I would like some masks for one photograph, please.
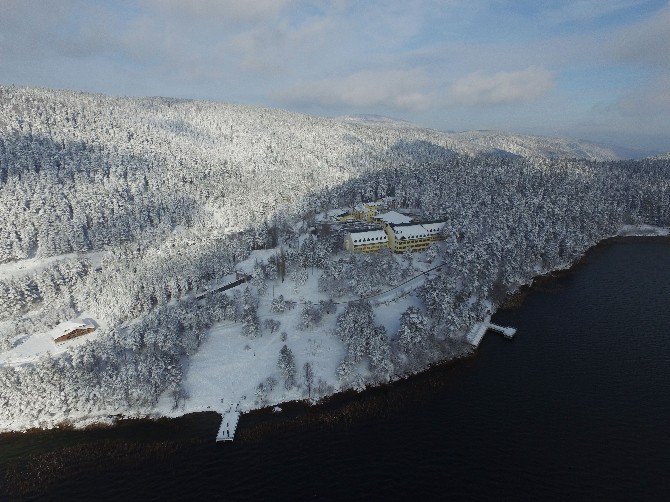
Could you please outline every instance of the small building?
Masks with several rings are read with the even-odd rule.
[[[343,215],[338,217],[336,221],[343,222],[351,221],[357,218],[356,217],[353,213],[351,213],[348,212]]]
[[[374,216],[374,221],[378,223],[383,225],[394,224],[405,224],[413,222],[413,218],[392,210],[384,213],[379,213]]]
[[[346,249],[350,251],[368,253],[375,252],[383,248],[388,247],[389,239],[387,233],[382,230],[371,230],[373,231],[351,232],[346,235],[344,244]]]
[[[58,325],[53,331],[52,336],[54,343],[59,343],[87,334],[93,332],[96,328],[94,324],[88,320],[75,320],[71,321],[67,321]]]
[[[382,199],[382,201],[384,206],[388,209],[393,209],[398,207],[398,201],[396,197],[392,196],[387,196]]]
[[[374,202],[360,203],[355,206],[354,207],[352,212],[354,216],[360,220],[368,221],[372,221],[376,214],[379,210],[382,205],[382,202]]]
[[[337,209],[332,209],[318,215],[316,219],[319,221],[343,221],[343,217],[344,218],[349,215],[349,209],[344,209],[339,208]]]
[[[390,224],[385,227],[385,231],[388,236],[389,247],[395,252],[399,253],[425,250],[433,242],[442,239],[442,230],[446,222],[442,221],[427,222],[414,224]]]

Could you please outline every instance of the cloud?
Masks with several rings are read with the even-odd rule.
[[[521,71],[503,71],[488,75],[479,72],[468,75],[456,81],[450,88],[448,92],[448,99],[453,103],[472,106],[493,105],[508,103],[517,103],[533,101],[547,93],[554,85],[554,74],[546,69],[532,67]]]
[[[295,1],[291,0],[196,0],[192,1],[176,0],[145,0],[140,3],[153,15],[158,15],[178,22],[207,21],[219,23],[224,22],[255,22],[275,17],[285,8]]]
[[[662,68],[668,70],[670,69],[670,5],[648,19],[638,23],[621,31],[613,41],[613,52],[616,59],[623,62],[639,64]]]
[[[220,49],[239,58],[240,69],[263,73],[284,73],[287,65],[316,57],[324,58],[324,52],[329,46],[328,41],[337,27],[332,20],[325,17],[313,17],[306,20],[298,26],[291,26],[285,22],[279,22],[259,25],[235,35]]]
[[[643,117],[648,121],[652,121],[656,118],[659,118],[666,128],[670,126],[670,75],[664,75],[658,77],[641,89],[637,89],[622,96],[616,103],[614,108],[626,116],[634,116]]]
[[[318,81],[298,84],[287,91],[278,94],[277,98],[282,101],[297,104],[317,104],[328,107],[343,108],[365,108],[386,107],[397,110],[412,110],[417,111],[426,109],[430,104],[431,100],[428,88],[429,82],[425,74],[420,70],[398,70],[364,70],[342,77],[323,79]]]
[[[542,16],[546,21],[558,23],[581,22],[586,22],[634,8],[638,8],[650,3],[650,0],[575,0],[565,3],[559,7],[542,12]]]

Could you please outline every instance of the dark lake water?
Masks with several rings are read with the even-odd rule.
[[[532,499],[670,500],[670,242],[658,239],[610,243],[594,249],[574,272],[533,290],[519,309],[502,311],[493,320],[519,329],[514,341],[488,333],[475,358],[433,370],[392,386],[338,399],[321,407],[288,406],[282,414],[258,413],[242,417],[237,440],[231,444],[214,444],[219,416],[206,414],[156,422],[126,422],[115,428],[86,431],[60,431],[0,437],[0,478],[3,494],[92,499],[158,499],[215,498],[330,499],[466,498],[471,500]]]

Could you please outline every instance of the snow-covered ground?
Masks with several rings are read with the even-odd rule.
[[[4,279],[38,272],[61,261],[72,259],[79,257],[86,258],[91,262],[93,268],[99,267],[106,252],[104,251],[96,251],[83,254],[71,253],[42,258],[30,258],[22,260],[0,264],[0,279]]]
[[[61,334],[61,327],[68,322],[66,321],[45,332],[31,334],[22,338],[17,340],[18,344],[8,351],[0,352],[0,365],[5,364],[15,366],[28,363],[34,363],[41,357],[47,355],[56,356],[65,352],[74,347],[87,343],[87,341],[94,339],[97,335],[96,331],[62,342],[54,343],[54,334]],[[87,319],[91,319],[85,312],[81,317]]]
[[[299,381],[304,363],[309,362],[313,368],[315,385],[321,380],[336,392],[341,388],[336,371],[346,354],[346,347],[334,332],[337,317],[344,309],[347,301],[357,298],[353,295],[349,298],[339,299],[336,313],[324,315],[320,325],[304,330],[300,328],[302,307],[306,301],[316,303],[330,298],[318,289],[319,271],[309,269],[306,283],[298,286],[291,280],[273,281],[259,298],[258,316],[261,322],[271,318],[282,323],[273,334],[264,328],[262,337],[252,338],[242,335],[242,323],[226,322],[211,327],[198,351],[190,360],[184,381],[184,389],[188,397],[182,405],[175,409],[173,396],[165,394],[156,407],[156,413],[167,416],[178,416],[186,413],[211,410],[222,412],[233,409],[245,412],[259,407],[255,395],[257,386],[271,376],[279,382],[268,396],[269,404],[305,398],[304,387],[286,390],[281,380],[277,363],[282,346],[286,345],[294,354]],[[371,299],[376,323],[384,326],[389,337],[397,332],[401,315],[410,306],[420,306],[420,301],[412,291],[425,282],[425,274],[395,289],[388,288]],[[256,262],[267,260],[276,250],[253,251],[251,256],[235,268],[250,274]],[[275,313],[270,310],[272,299],[279,296],[298,302],[296,307],[283,313]],[[419,259],[422,253],[411,256],[413,268],[417,275],[435,266]],[[287,334],[286,340],[282,341],[282,332]],[[238,290],[245,289],[243,284]]]
[[[670,228],[665,228],[656,226],[648,225],[623,225],[620,229],[617,235],[622,236],[666,236],[670,235]]]
[[[214,326],[208,332],[205,341],[189,362],[184,382],[184,388],[188,396],[183,407],[174,410],[172,396],[164,395],[155,411],[166,416],[178,416],[186,413],[211,410],[222,411],[237,407],[243,412],[259,407],[255,402],[256,386],[269,377],[275,377],[279,383],[269,398],[270,402],[275,403],[304,398],[302,390],[296,388],[286,391],[279,376],[277,363],[281,347],[286,344],[295,356],[298,375],[305,361],[313,365],[315,382],[321,379],[337,388],[336,368],[345,356],[346,350],[342,341],[333,334],[337,314],[325,315],[320,325],[312,329],[300,330],[302,305],[281,314],[269,311],[273,294],[271,285],[265,294],[260,297],[258,315],[261,321],[271,318],[280,321],[281,325],[273,334],[265,329],[262,337],[250,338],[242,335],[242,323],[226,322]],[[295,284],[291,281],[275,284],[274,295],[293,299],[298,302],[311,301],[315,303],[329,298],[318,291],[318,273],[309,275],[307,282],[296,291]],[[252,262],[270,253],[255,252],[239,268],[246,270]],[[281,341],[284,331],[287,335],[286,341]],[[343,309],[343,305],[338,305],[338,313]]]
[[[310,362],[313,368],[315,385],[321,380],[334,393],[342,390],[337,375],[337,368],[346,355],[346,348],[335,332],[336,317],[344,310],[347,300],[355,299],[355,295],[339,300],[335,314],[325,314],[319,326],[304,330],[300,328],[302,304],[307,301],[315,303],[330,298],[318,289],[319,271],[309,269],[306,283],[299,286],[290,279],[270,283],[265,293],[259,296],[258,316],[261,322],[271,318],[281,322],[279,328],[272,333],[266,328],[258,338],[250,338],[242,334],[242,323],[222,322],[209,329],[198,351],[188,362],[183,385],[187,397],[175,409],[173,396],[169,393],[163,395],[153,411],[154,415],[172,417],[199,411],[216,411],[222,413],[231,410],[246,412],[260,407],[305,398],[304,385],[287,390],[283,385],[277,363],[282,346],[287,345],[294,355],[299,382],[303,363]],[[400,315],[410,306],[421,306],[414,292],[425,280],[434,264],[428,263],[423,252],[409,256],[416,277],[397,288],[388,287],[371,299],[376,323],[385,327],[389,337],[398,331]],[[10,350],[0,354],[0,364],[20,365],[34,362],[46,354],[58,355],[95,337],[94,333],[60,344],[55,344],[51,331],[28,336]],[[670,235],[670,229],[642,225],[621,227],[617,234],[623,236],[654,235]],[[235,268],[250,274],[256,262],[268,260],[277,250],[255,251]],[[271,312],[270,307],[273,298],[281,295],[298,303],[296,307],[283,313]],[[482,322],[475,324],[466,336],[467,340],[477,346],[488,327],[490,316]],[[257,386],[269,378],[275,378],[278,383],[262,404],[256,400]],[[109,420],[106,416],[94,417],[82,413],[63,417],[81,426]],[[15,428],[27,428],[38,424],[15,424]],[[244,289],[246,284],[227,292],[233,294]],[[409,257],[396,257],[403,261]],[[282,340],[282,333],[286,333],[286,339]]]

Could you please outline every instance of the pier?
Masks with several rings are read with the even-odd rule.
[[[497,325],[494,324],[489,322],[487,328],[497,332],[505,336],[506,338],[511,339],[516,333],[516,329],[511,327],[505,327]]]
[[[218,432],[216,439],[216,442],[223,441],[233,441],[237,425],[239,420],[240,414],[238,411],[229,410],[228,412],[222,413],[222,420]]]
[[[490,329],[499,333],[506,337],[507,339],[511,339],[516,333],[516,329],[511,327],[505,327],[494,324],[490,322],[491,316],[488,316],[483,322],[475,324],[466,336],[466,340],[475,347],[478,347],[482,340],[486,331]]]

